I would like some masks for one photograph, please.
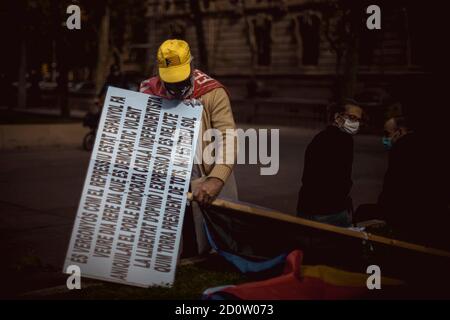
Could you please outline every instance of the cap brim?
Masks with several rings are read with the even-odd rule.
[[[162,81],[169,83],[175,83],[180,82],[186,80],[189,76],[191,72],[190,63],[185,64],[177,66],[173,66],[168,68],[159,68],[159,75]]]

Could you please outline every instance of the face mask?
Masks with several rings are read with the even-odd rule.
[[[347,119],[346,118],[341,128],[343,131],[349,134],[353,135],[357,133],[359,129],[359,125],[360,125],[359,121],[354,121]]]
[[[386,150],[390,150],[391,149],[393,144],[392,143],[392,138],[386,137],[382,137],[382,143],[384,147]]]
[[[192,92],[193,87],[192,80],[193,79],[189,78],[179,83],[165,83],[164,85],[168,93],[173,97],[180,100],[187,98]]]

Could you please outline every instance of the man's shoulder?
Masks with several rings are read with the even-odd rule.
[[[215,88],[205,94],[206,95],[211,94],[209,95],[216,96],[220,96],[224,95],[228,96],[227,91],[222,87],[219,87]]]
[[[194,72],[194,81],[195,83],[194,96],[199,97],[204,97],[202,96],[211,97],[223,97],[224,95],[228,96],[228,93],[225,87],[222,83],[201,71],[195,68]]]
[[[327,128],[326,128],[322,130],[315,135],[310,142],[307,147],[307,150],[310,152],[319,148],[325,144],[328,139],[327,134]]]
[[[143,83],[149,83],[157,80],[158,78],[158,76],[152,76],[140,82]]]
[[[336,136],[339,130],[338,128],[334,126],[328,125],[318,133],[315,135],[314,140],[326,140],[331,138],[332,137]]]
[[[158,80],[158,78],[157,76],[153,76],[149,78],[144,80],[140,83],[140,86],[139,91],[141,92],[145,92],[153,87]]]
[[[396,158],[412,156],[411,157],[410,161],[415,161],[417,157],[413,157],[414,154],[420,153],[420,145],[418,137],[415,134],[411,133],[400,138],[397,142],[395,142],[393,147],[390,153],[391,158]]]
[[[344,143],[353,144],[353,140],[351,136],[351,135],[348,134],[341,131],[338,127],[331,125],[330,125],[315,135],[311,143],[313,144],[326,145],[330,144],[334,146],[336,144],[340,144]]]
[[[227,91],[223,88],[222,87],[218,87],[211,90],[200,96],[200,100],[204,101],[205,103],[207,102],[211,102],[223,99],[224,98],[229,98],[228,95]]]
[[[405,135],[398,140],[398,145],[408,147],[415,147],[419,142],[419,138],[416,134],[412,132]]]

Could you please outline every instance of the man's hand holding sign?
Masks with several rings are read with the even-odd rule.
[[[198,202],[201,206],[209,206],[212,202],[218,195],[222,189],[224,184],[222,180],[214,177],[210,177],[203,181],[202,181],[194,187],[193,194],[194,200]]]

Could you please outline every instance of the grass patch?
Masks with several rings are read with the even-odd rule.
[[[83,283],[99,283],[98,281],[82,280],[82,290],[76,290],[46,298],[55,299],[116,299],[120,300],[127,299],[180,300],[182,299],[195,300],[200,299],[203,292],[207,288],[224,285],[242,283],[249,280],[243,275],[225,264],[221,260],[213,258],[214,259],[208,259],[206,263],[200,263],[193,265],[178,266],[174,286],[170,288],[157,287],[143,288],[104,282],[99,285],[83,288]]]

